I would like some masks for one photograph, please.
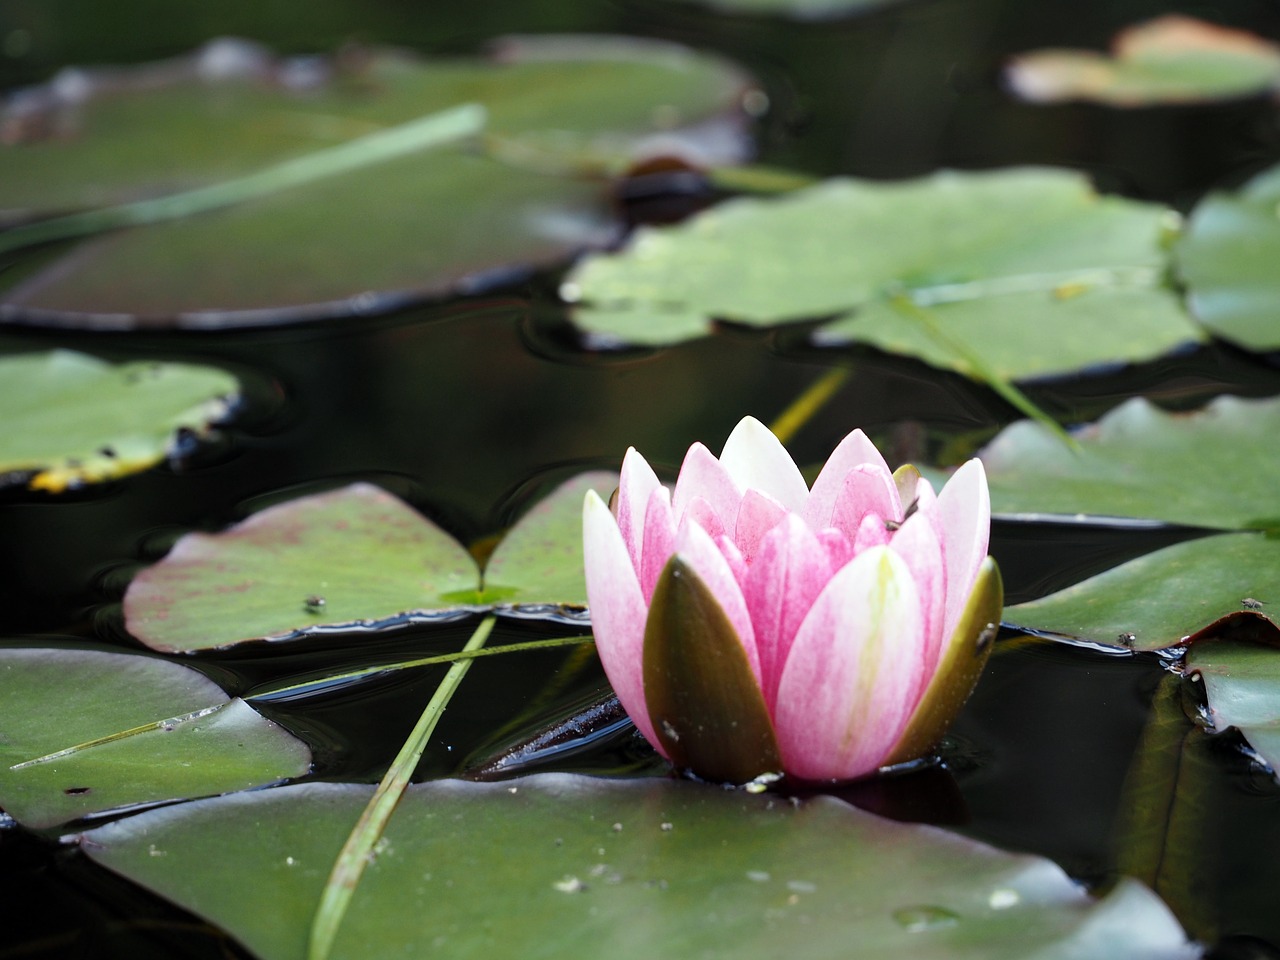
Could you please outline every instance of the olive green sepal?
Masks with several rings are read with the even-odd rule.
[[[782,768],[774,729],[761,691],[736,631],[705,582],[679,556],[672,556],[660,575],[654,590],[645,627],[643,654],[644,689],[650,720],[664,751],[675,766],[708,781],[739,784]]]
[[[886,766],[906,762],[921,757],[937,744],[972,692],[990,654],[1003,610],[1003,588],[1001,576],[993,558],[987,557],[980,567],[975,583],[959,621],[942,654],[936,670],[903,734],[885,762]]]

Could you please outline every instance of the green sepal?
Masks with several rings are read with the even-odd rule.
[[[782,768],[774,729],[761,691],[738,635],[713,593],[688,564],[673,555],[660,575],[653,593],[644,635],[643,670],[645,693],[651,723],[664,751],[675,766],[708,781],[740,784]]]
[[[906,729],[884,765],[890,765],[917,759],[929,751],[941,738],[972,692],[991,652],[1003,609],[1003,588],[1001,576],[993,558],[987,557],[982,564],[964,610],[941,655],[937,668]]]

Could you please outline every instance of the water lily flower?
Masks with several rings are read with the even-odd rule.
[[[850,780],[928,753],[966,700],[986,660],[1003,605],[999,570],[987,553],[991,512],[985,474],[977,459],[962,465],[938,494],[913,466],[893,472],[861,430],[840,442],[810,489],[780,441],[761,422],[747,417],[734,429],[718,459],[701,443],[688,450],[673,491],[662,484],[640,453],[628,449],[611,507],[589,492],[584,505],[584,556],[588,599],[600,660],[623,706],[647,741],[678,767],[708,780],[741,783],[774,771],[805,780]]]

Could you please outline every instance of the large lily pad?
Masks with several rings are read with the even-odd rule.
[[[588,256],[566,279],[561,296],[577,304],[574,321],[594,335],[635,343],[671,343],[708,334],[717,319],[760,327],[837,315],[816,334],[823,343],[859,343],[920,357],[935,365],[975,375],[970,358],[953,346],[957,341],[1001,377],[1013,379],[1077,370],[1092,364],[1150,358],[1200,336],[1160,277],[1165,261],[1161,235],[1169,215],[1164,207],[1095,194],[1085,177],[1063,171],[1025,168],[986,173],[940,173],[920,180],[891,183],[837,179],[778,198],[733,200],[676,227],[639,229],[620,253]],[[921,310],[936,318],[942,339],[921,326]]]
[[[232,375],[218,369],[187,364],[144,362],[115,365],[81,353],[60,350],[0,358],[0,486],[24,482],[32,488],[57,492],[73,486],[110,479],[146,469],[164,459],[179,430],[203,435],[211,424],[225,417],[240,385]]]
[[[1201,201],[1194,209],[1185,235],[1176,247],[1177,267],[1188,288],[1188,303],[1196,318],[1215,334],[1251,350],[1280,350],[1280,276],[1274,267],[1280,255],[1280,222],[1274,213],[1280,200],[1280,167],[1273,167],[1249,181],[1237,193],[1216,192]]]
[[[259,786],[306,773],[312,760],[306,745],[238,699],[229,700],[225,692],[194,669],[152,657],[73,649],[7,648],[0,651],[0,807],[25,825],[43,828],[118,807],[209,795]],[[132,730],[133,736],[114,736]]]
[[[1280,450],[1269,440],[1280,432],[1280,399],[1251,400],[1222,395],[1198,411],[1185,414],[1167,413],[1143,398],[1131,399],[1075,435],[1080,448],[1072,450],[1040,425],[1023,420],[1005,429],[981,454],[988,473],[994,511],[1007,513],[1087,514],[1160,520],[1170,523],[1226,529],[1280,530],[1280,505],[1275,494],[1280,476]]]
[[[161,561],[134,577],[123,599],[127,630],[153,649],[186,652],[227,646],[247,639],[291,637],[321,629],[384,622],[406,616],[438,617],[500,607],[530,614],[546,607],[585,607],[586,598],[581,555],[581,504],[586,488],[607,494],[617,482],[615,474],[584,474],[562,484],[518,523],[495,551],[485,578],[469,552],[442,529],[387,492],[365,483],[272,506],[219,534],[188,533]]]
[[[1209,710],[1215,727],[1222,730],[1235,726],[1271,767],[1273,771],[1280,771],[1280,651],[1273,646],[1244,642],[1222,642],[1196,645],[1188,652],[1186,665],[1188,671],[1199,675],[1203,681]]]
[[[1111,57],[1089,50],[1045,49],[1016,56],[1006,69],[1006,80],[1015,94],[1026,100],[1041,102],[1088,100],[1119,107],[1188,103],[1255,95],[1280,86],[1280,47],[1254,34],[1223,27],[1179,15],[1170,15],[1124,29],[1113,40]]]
[[[1280,582],[1280,543],[1257,533],[1235,533],[1200,539],[1170,546],[1117,566],[1041,599],[1006,608],[1004,620],[1018,626],[1105,644],[1143,650],[1159,649],[1181,643],[1209,625],[1228,618],[1245,622],[1223,624],[1223,629],[1276,633],[1266,601]],[[1262,599],[1263,605],[1256,610],[1253,602]]]
[[[195,325],[271,322],[396,305],[407,298],[452,291],[491,272],[546,264],[610,238],[615,225],[599,184],[579,174],[610,169],[655,149],[704,151],[708,162],[733,162],[744,143],[734,132],[746,79],[723,61],[658,41],[546,37],[507,42],[491,58],[420,61],[401,53],[375,51],[311,70],[322,81],[300,90],[270,79],[298,73],[258,52],[240,73],[214,76],[227,56],[225,47],[177,64],[57,82],[22,101],[36,103],[21,129],[35,132],[0,150],[0,208],[13,220],[152,197],[233,178],[467,102],[484,107],[489,119],[482,139],[399,157],[210,213],[110,233],[78,244],[64,257],[9,273],[0,296],[0,319],[123,326],[143,318]],[[680,132],[719,119],[730,135],[693,141]]]
[[[656,955],[711,957],[844,957],[854,944],[859,957],[979,957],[1184,958],[1198,955],[1160,901],[1134,881],[1124,881],[1104,899],[1094,902],[1048,860],[1007,853],[928,827],[897,824],[823,797],[800,805],[666,780],[610,781],[555,774],[493,784],[441,781],[409,787],[362,881],[334,945],[333,957],[499,954],[505,957],[651,958]],[[151,812],[89,832],[80,838],[89,856],[224,927],[265,960],[302,958],[320,890],[341,844],[372,790],[358,785],[306,784]]]

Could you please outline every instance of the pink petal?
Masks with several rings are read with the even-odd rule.
[[[946,592],[946,611],[943,636],[949,636],[960,618],[982,562],[987,555],[990,530],[990,502],[984,467],[978,459],[972,459],[960,467],[947,482],[938,497],[932,512],[939,530],[944,552]]]
[[[758,556],[748,572],[744,591],[759,650],[763,693],[770,713],[774,711],[781,674],[796,633],[817,597],[830,578],[832,569],[824,546],[798,515],[791,513],[766,535],[760,545]]]
[[[683,517],[677,518],[677,522],[689,521],[697,523],[714,538],[721,536],[731,529],[726,527],[709,503],[701,497],[695,497],[686,504]]]
[[[866,515],[859,526],[854,538],[853,551],[855,555],[875,546],[884,546],[890,542],[891,531],[881,516],[873,512]]]
[[[835,503],[843,488],[846,476],[859,465],[869,465],[891,475],[887,464],[875,446],[861,430],[855,430],[844,438],[828,459],[814,483],[804,507],[802,514],[812,529],[817,530],[834,525],[832,519]]]
[[[760,675],[759,657],[754,632],[741,587],[730,564],[710,536],[698,525],[686,522],[681,525],[676,537],[675,552],[688,564],[714,595],[742,643],[753,673],[759,681]]]
[[[849,537],[841,531],[833,528],[825,528],[818,533],[818,538],[827,555],[831,571],[837,570],[846,565],[852,558],[854,554],[854,549]]]
[[[944,563],[942,548],[930,517],[926,514],[916,513],[907,519],[893,536],[890,547],[903,558],[912,574],[919,596],[922,619],[921,677],[919,686],[910,702],[915,704],[932,678],[940,658],[945,635],[943,631],[946,601]]]
[[[745,417],[734,429],[725,443],[720,459],[721,463],[742,490],[755,489],[766,494],[791,511],[798,511],[803,508],[809,494],[808,487],[794,461],[783,445],[765,425],[753,417]]]
[[[678,476],[673,497],[673,507],[677,526],[683,523],[685,512],[695,498],[702,498],[718,518],[722,530],[733,530],[742,491],[719,462],[703,444],[695,443],[686,454]]]
[[[796,634],[780,680],[774,718],[785,771],[806,780],[850,779],[875,771],[896,744],[915,706],[910,698],[920,685],[922,632],[920,602],[912,575],[905,561],[891,549],[880,547],[862,553],[829,580]]]
[[[902,520],[902,509],[891,474],[870,465],[862,465],[850,470],[834,503],[830,525],[841,530],[851,537],[855,537],[865,517],[873,514],[882,520],[897,521]]]
[[[617,696],[642,735],[661,752],[661,748],[650,721],[644,693],[643,674],[643,645],[647,611],[638,580],[616,521],[606,505],[592,490],[583,501],[584,567],[589,608],[599,657]]]
[[[617,502],[617,524],[635,569],[640,569],[644,522],[650,496],[661,484],[644,457],[633,448],[627,448],[620,473]]]
[[[716,545],[729,566],[745,596],[745,586],[749,569],[747,562],[737,547],[730,538],[722,535],[713,538]]]
[[[788,513],[784,506],[766,494],[754,489],[748,489],[742,499],[734,526],[734,540],[747,562],[752,562],[762,540]]]
[[[660,486],[652,491],[645,516],[643,532],[643,545],[638,570],[639,580],[645,604],[650,602],[658,578],[674,551],[676,527],[670,501],[670,491]]]

